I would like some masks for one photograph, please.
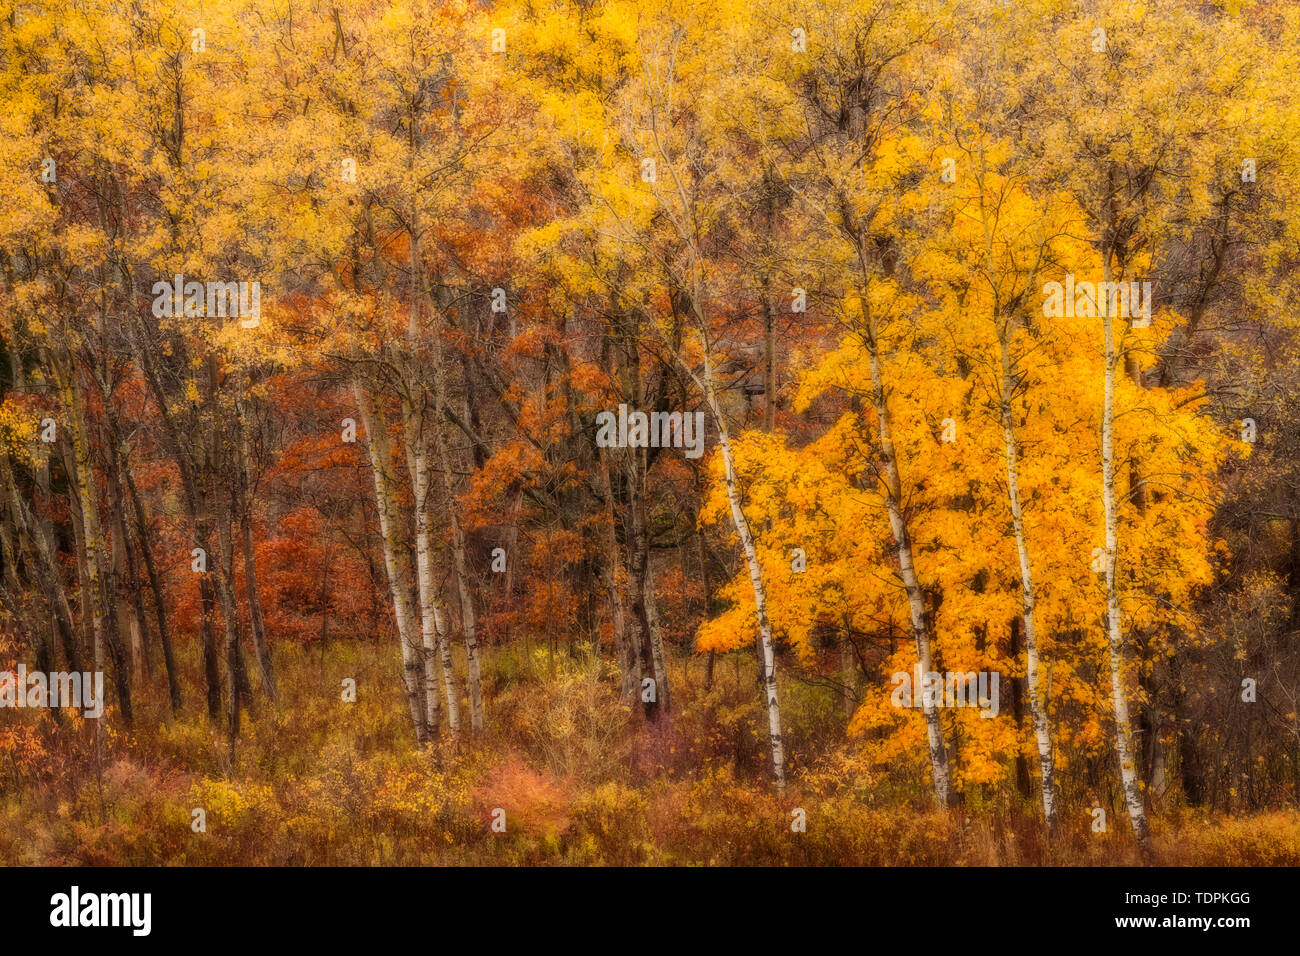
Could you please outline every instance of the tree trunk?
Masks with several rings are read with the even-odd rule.
[[[631,706],[636,704],[641,679],[639,654],[634,653],[627,625],[622,592],[622,572],[621,549],[617,542],[616,511],[611,476],[613,467],[612,456],[608,449],[598,449],[600,486],[606,514],[605,542],[607,554],[605,578],[609,599],[616,651],[622,679],[622,695]]]
[[[238,612],[227,570],[232,564],[232,546],[229,516],[224,500],[222,490],[218,488],[216,495],[218,503],[216,510],[217,537],[219,552],[217,562],[216,589],[224,623],[227,676],[227,732],[232,747],[239,734],[240,728],[241,700],[244,692],[238,681],[242,666],[239,653],[239,631]]]
[[[53,623],[63,643],[66,661],[70,671],[82,671],[81,650],[77,640],[77,634],[62,577],[59,571],[51,537],[41,518],[30,509],[25,499],[20,496],[7,454],[0,453],[0,470],[3,474],[11,514],[19,532],[19,540],[28,542],[31,559],[29,565],[50,601],[53,612]]]
[[[113,535],[112,562],[115,579],[119,585],[117,608],[119,633],[130,634],[129,653],[133,675],[139,685],[152,680],[154,668],[145,640],[143,592],[137,579],[134,557],[123,511],[124,497],[116,470],[116,455],[109,451],[108,460],[113,463],[109,475],[109,509]],[[123,587],[130,593],[130,603],[124,601],[120,592]]]
[[[1118,361],[1111,310],[1105,309],[1103,317],[1105,356],[1102,432],[1103,503],[1105,524],[1105,579],[1109,669],[1116,730],[1116,746],[1124,798],[1138,845],[1144,856],[1150,854],[1150,834],[1137,777],[1127,695],[1123,686],[1123,633],[1117,575],[1118,517],[1115,492],[1114,427],[1115,374]],[[1112,282],[1109,253],[1103,255],[1104,277],[1106,282]]]
[[[764,355],[763,376],[764,398],[764,430],[771,433],[775,426],[776,394],[776,319],[775,308],[770,296],[770,291],[765,290],[763,306],[764,318]]]
[[[725,468],[725,480],[733,524],[741,541],[755,599],[764,667],[763,680],[774,778],[778,791],[785,790],[784,747],[775,673],[775,653],[770,622],[768,617],[762,569],[758,561],[756,547],[742,506],[726,422],[718,402],[714,387],[711,361],[706,348],[704,358],[704,376],[703,381],[705,397],[719,430],[719,442]]]
[[[429,505],[430,483],[424,408],[414,408],[411,399],[403,399],[403,407],[405,439],[415,515],[416,565],[420,616],[422,651],[421,657],[424,684],[425,716],[430,735],[435,738],[440,734],[441,716],[441,695],[438,676],[440,635],[435,618],[436,593],[433,573]]]
[[[465,541],[452,470],[452,463],[446,441],[441,418],[442,401],[436,409],[433,427],[434,442],[443,478],[448,518],[452,533],[453,569],[457,582],[467,658],[468,689],[471,714],[471,729],[474,734],[482,734],[484,723],[475,603],[467,567]]]
[[[873,405],[877,416],[879,437],[885,473],[887,512],[898,555],[900,574],[905,590],[921,674],[932,672],[931,630],[923,592],[915,568],[911,538],[902,510],[902,486],[892,436],[891,420],[884,388],[878,347],[866,305],[866,289],[861,290],[865,340],[869,351]],[[921,695],[932,771],[932,782],[936,803],[942,808],[949,807],[952,799],[949,764],[940,715],[929,695]]]
[[[423,744],[428,740],[420,659],[420,645],[414,635],[407,562],[398,524],[397,509],[392,490],[391,453],[383,412],[376,398],[357,376],[352,384],[366,433],[375,488],[383,554],[393,600],[398,637],[402,657],[404,683],[413,725],[418,743]]]
[[[702,594],[702,618],[707,621],[712,611],[713,596],[708,564],[708,554],[707,543],[703,529],[700,525],[697,512],[696,519],[695,534],[699,565]],[[707,652],[705,675],[705,690],[711,690],[714,676],[716,652],[712,649]]]
[[[253,489],[250,466],[250,454],[242,407],[237,405],[236,427],[243,505],[241,519],[242,554],[244,567],[246,599],[249,607],[250,623],[263,689],[274,705],[279,703],[279,696],[272,656],[260,599],[253,531]]]
[[[111,577],[98,509],[97,485],[94,474],[90,444],[75,366],[69,361],[68,366],[58,372],[66,410],[68,414],[72,443],[73,483],[81,514],[83,537],[81,558],[84,563],[92,620],[94,670],[103,672],[106,649],[113,662],[113,675],[123,719],[129,727],[132,721],[129,675],[114,618],[109,595]]]
[[[173,713],[178,712],[182,705],[182,696],[175,664],[168,623],[165,596],[150,539],[149,521],[128,463],[123,461],[123,477],[136,526],[136,536],[144,563],[154,601],[155,611],[159,632],[159,641],[162,649]]]
[[[653,568],[648,563],[644,580],[645,587],[643,599],[647,625],[650,641],[651,655],[656,677],[657,708],[663,716],[671,712],[671,695],[666,652],[659,619],[656,598],[657,589],[654,582]]]
[[[655,700],[646,702],[646,716],[655,719],[667,712],[669,695],[662,638],[652,604],[654,597],[645,509],[646,489],[645,456],[641,451],[632,448],[626,459],[632,472],[628,474],[630,528],[629,543],[629,574],[632,593],[632,617],[638,634],[636,644],[639,651],[639,666],[643,678],[648,671],[655,683]]]
[[[460,734],[460,709],[459,688],[455,673],[451,645],[450,625],[441,601],[434,604],[434,620],[445,694],[446,695],[448,728],[454,737]]]
[[[143,320],[137,317],[133,340],[135,355],[149,385],[162,423],[166,447],[180,474],[185,509],[195,536],[195,544],[207,554],[211,553],[207,519],[204,515],[198,479],[195,473],[197,469],[181,436],[181,428],[171,410],[171,404],[153,359],[154,345],[149,339]],[[222,707],[219,666],[216,649],[215,626],[213,620],[215,601],[209,580],[204,574],[200,579],[202,617],[203,659],[208,714],[213,721],[219,719]],[[142,514],[137,496],[137,513]]]
[[[241,701],[245,700],[252,706],[251,688],[248,688],[240,644],[240,624],[233,583],[233,545],[226,482],[218,481],[216,487],[208,486],[208,499],[213,507],[218,549],[216,561],[216,591],[223,618],[225,651],[227,671],[227,732],[232,749],[240,731]],[[216,354],[210,353],[207,358],[207,401],[210,418],[209,481],[224,474],[223,466],[229,461],[223,417],[218,398],[218,372]],[[208,572],[213,571],[210,560]]]
[[[1004,435],[1008,497],[1016,543],[1022,583],[1022,610],[1027,686],[1039,759],[1041,797],[1045,823],[1049,836],[1054,834],[1058,825],[1054,773],[1054,761],[1046,701],[1041,684],[1035,613],[1036,593],[1024,524],[1019,482],[1019,450],[1015,431],[1012,404],[1012,374],[1010,348],[1011,327],[1009,323],[1000,337],[1001,371],[1000,405]]]

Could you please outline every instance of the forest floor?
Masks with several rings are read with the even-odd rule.
[[[1124,818],[1114,809],[1107,833],[1094,833],[1087,801],[1065,794],[1061,840],[1046,847],[1031,798],[966,795],[963,806],[945,814],[928,806],[924,782],[865,774],[857,767],[832,690],[791,681],[781,683],[793,772],[783,794],[768,781],[752,669],[720,657],[712,688],[706,691],[701,658],[674,660],[672,714],[648,725],[618,700],[616,674],[580,648],[489,649],[484,662],[486,733],[459,747],[444,728],[440,744],[416,748],[400,691],[395,648],[340,643],[321,649],[277,648],[281,708],[259,701],[232,755],[222,722],[208,719],[196,675],[187,675],[185,709],[172,719],[162,694],[138,700],[134,732],[107,720],[103,760],[96,760],[93,723],[68,714],[56,728],[44,713],[8,709],[0,722],[0,863],[32,865],[375,865],[398,864],[902,865],[1131,864],[1139,861]],[[1300,814],[1290,808],[1228,817],[1171,806],[1152,813],[1158,865],[1300,865]],[[347,678],[356,680],[356,702],[342,700]]]

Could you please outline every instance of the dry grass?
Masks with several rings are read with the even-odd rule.
[[[618,700],[616,676],[588,657],[557,660],[554,676],[545,657],[490,661],[488,686],[489,730],[481,741],[459,747],[448,738],[421,752],[410,743],[389,649],[341,644],[323,656],[285,648],[278,660],[287,706],[246,723],[246,734],[232,757],[217,726],[192,711],[170,722],[158,701],[143,702],[135,733],[110,733],[105,763],[97,765],[87,723],[68,719],[59,728],[24,711],[0,735],[0,862],[7,864],[257,864],[901,865],[1122,864],[1139,862],[1121,816],[1112,814],[1111,833],[1093,834],[1086,808],[1067,808],[1061,841],[1047,848],[1031,806],[939,813],[927,807],[924,793],[857,774],[851,749],[824,740],[821,761],[796,773],[786,794],[776,795],[765,779],[748,683],[721,681],[709,693],[683,676],[672,721],[649,727]],[[1284,810],[1245,818],[1208,817],[1183,811],[1154,821],[1158,862],[1170,865],[1297,865],[1300,861],[1300,814]],[[342,704],[337,693],[343,676],[358,679],[358,702]],[[807,832],[790,830],[795,807],[806,811]],[[506,833],[492,833],[493,810],[505,811]],[[196,807],[206,813],[206,833],[192,828]]]

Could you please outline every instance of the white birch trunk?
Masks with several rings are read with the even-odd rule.
[[[784,789],[785,782],[783,737],[775,674],[774,647],[770,623],[767,611],[763,575],[757,556],[756,548],[741,502],[726,422],[717,400],[714,388],[711,362],[706,349],[704,363],[704,396],[719,429],[719,442],[725,468],[725,480],[733,524],[741,541],[755,599],[764,668],[763,681],[775,783],[779,792]]]
[[[922,590],[915,568],[911,539],[902,511],[902,487],[892,436],[891,421],[885,393],[877,343],[865,307],[866,288],[862,290],[863,320],[867,323],[864,338],[869,350],[873,405],[876,413],[887,487],[886,506],[898,557],[900,573],[907,599],[921,674],[932,672],[931,633]],[[922,695],[922,704],[932,771],[932,781],[936,802],[942,808],[947,808],[951,801],[951,786],[948,759],[940,715],[930,695]]]
[[[1123,686],[1123,635],[1117,575],[1118,519],[1115,491],[1115,468],[1113,442],[1115,375],[1118,358],[1115,341],[1112,309],[1103,309],[1105,360],[1102,429],[1103,500],[1105,529],[1105,580],[1109,662],[1113,708],[1116,726],[1116,747],[1120,767],[1122,788],[1131,823],[1140,849],[1145,855],[1150,850],[1150,834],[1137,777],[1127,696]],[[1111,282],[1109,253],[1103,259],[1105,281]]]
[[[433,578],[428,501],[429,486],[425,392],[415,371],[420,335],[420,311],[424,293],[420,199],[414,176],[416,156],[420,147],[420,124],[414,101],[409,101],[407,170],[412,184],[409,240],[411,280],[407,335],[407,353],[403,368],[407,391],[402,403],[407,460],[414,500],[418,603],[420,616],[421,646],[419,656],[423,679],[422,687],[425,719],[430,738],[439,734],[439,694],[435,653],[439,640],[436,617],[437,598]],[[453,734],[458,732],[458,721],[451,721]],[[449,699],[454,688],[454,680],[448,687]],[[454,709],[454,702],[449,702],[449,710]]]
[[[481,734],[484,728],[480,665],[477,638],[477,622],[474,598],[470,584],[465,553],[465,539],[457,508],[454,480],[451,471],[452,465],[439,419],[434,422],[434,439],[443,476],[448,514],[452,532],[453,567],[458,587],[467,658],[467,678],[471,716],[471,729],[474,734]]]
[[[1001,335],[1001,410],[1004,433],[1009,504],[1012,517],[1022,581],[1022,613],[1024,626],[1027,682],[1039,760],[1041,796],[1048,833],[1052,834],[1057,827],[1054,774],[1054,762],[1046,702],[1040,683],[1035,617],[1036,594],[1024,525],[1022,505],[1019,487],[1018,452],[1012,408],[1012,383],[1009,339],[1012,329],[1009,323]]]
[[[428,737],[421,697],[419,645],[414,636],[413,616],[409,593],[407,564],[401,548],[395,502],[393,498],[389,456],[390,452],[386,428],[378,402],[358,377],[352,384],[366,433],[375,487],[383,553],[392,596],[403,665],[403,679],[418,743],[424,743]]]
[[[459,691],[455,675],[451,646],[448,620],[442,603],[438,602],[434,607],[434,617],[438,650],[441,661],[444,687],[447,706],[448,727],[453,736],[458,736],[460,732],[460,714]]]
[[[438,678],[438,639],[434,611],[436,598],[433,574],[428,506],[429,474],[424,412],[412,410],[409,402],[403,402],[407,455],[414,499],[417,576],[422,650],[421,658],[424,685],[425,718],[431,736],[437,737],[440,730],[440,706],[441,694]]]

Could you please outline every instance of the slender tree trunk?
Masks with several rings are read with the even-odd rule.
[[[597,448],[599,488],[606,513],[605,540],[607,554],[605,579],[609,597],[616,652],[622,680],[622,694],[629,706],[636,707],[642,678],[640,656],[635,627],[629,621],[630,613],[625,601],[624,592],[627,575],[625,556],[631,537],[629,510],[621,507],[628,490],[625,472],[619,460],[621,453],[609,448]],[[614,323],[610,333],[602,337],[601,364],[615,382],[622,377],[614,351],[616,340],[622,333],[621,325]],[[618,535],[620,513],[623,517],[624,542],[620,547]],[[616,489],[614,480],[616,475],[624,478]]]
[[[153,658],[147,645],[147,628],[143,600],[143,591],[140,585],[126,517],[126,496],[123,492],[121,471],[125,466],[116,441],[117,429],[109,399],[104,398],[108,445],[105,457],[109,493],[108,498],[109,514],[113,536],[112,547],[112,565],[119,592],[116,606],[119,633],[130,634],[130,656],[134,676],[138,684],[152,681],[154,670]],[[129,605],[121,599],[121,585],[129,591],[131,600]]]
[[[413,725],[418,743],[423,744],[428,739],[420,658],[420,644],[415,637],[410,595],[407,562],[400,536],[397,508],[392,489],[391,452],[383,413],[376,398],[358,377],[353,380],[354,391],[366,432],[375,488],[382,547],[392,595],[399,643],[402,655],[404,682]]]
[[[244,512],[241,516],[241,547],[244,566],[246,596],[249,607],[250,623],[263,689],[272,702],[278,704],[279,694],[270,646],[261,605],[252,526],[251,503],[246,501]]]
[[[690,289],[690,305],[703,346],[703,376],[696,377],[679,352],[675,353],[683,367],[697,382],[718,428],[719,444],[724,463],[727,494],[734,527],[741,541],[754,597],[759,629],[759,640],[762,656],[762,678],[775,785],[779,793],[785,786],[785,754],[775,668],[775,648],[767,606],[763,574],[754,540],[743,508],[726,421],[717,397],[709,345],[709,323],[704,307],[702,266],[694,235],[683,235],[691,256]],[[691,208],[680,179],[674,175],[673,179],[684,211]]]
[[[452,547],[453,569],[457,582],[466,649],[468,686],[471,715],[471,729],[474,734],[481,734],[484,728],[484,720],[475,603],[467,567],[465,541],[449,451],[446,441],[440,414],[442,405],[440,400],[433,425],[434,444],[443,478],[448,517],[452,533]]]
[[[167,616],[165,595],[150,539],[149,520],[128,463],[123,461],[123,477],[136,526],[136,535],[153,597],[161,647],[168,681],[170,699],[173,713],[178,712],[182,705],[182,696],[174,658]]]
[[[0,452],[0,470],[3,474],[11,514],[18,529],[20,541],[29,541],[30,568],[50,601],[53,612],[53,624],[62,641],[69,670],[76,672],[81,671],[81,651],[66,592],[53,549],[52,538],[39,515],[34,513],[19,493],[8,456]]]
[[[103,672],[105,649],[113,661],[114,681],[123,718],[129,727],[132,721],[132,712],[129,677],[124,654],[112,615],[111,601],[109,597],[111,578],[98,507],[97,485],[94,474],[90,444],[75,367],[69,359],[68,367],[59,375],[71,433],[75,492],[78,498],[83,528],[83,553],[92,619],[94,667]]]
[[[208,521],[205,515],[194,461],[187,450],[189,446],[182,438],[182,429],[176,420],[153,358],[154,348],[142,319],[137,316],[134,328],[133,344],[136,358],[148,382],[162,423],[166,447],[180,474],[185,510],[195,536],[195,544],[207,554],[211,554]],[[215,721],[220,717],[222,707],[220,677],[214,622],[215,598],[206,573],[200,579],[202,617],[201,626],[207,707],[210,718]],[[137,514],[141,513],[137,494]],[[179,694],[173,690],[173,701]],[[183,562],[189,564],[187,555]]]
[[[405,392],[401,400],[407,460],[415,513],[416,579],[420,625],[424,707],[428,735],[432,738],[439,736],[441,719],[437,669],[437,650],[446,640],[445,616],[438,604],[433,577],[429,507],[430,486],[427,426],[428,394],[416,370],[417,359],[422,357],[420,319],[425,290],[422,238],[421,196],[416,186],[415,165],[421,142],[420,101],[413,97],[408,102],[408,138],[407,171],[412,185],[409,237],[410,281],[406,341],[407,353],[402,364]],[[454,698],[454,675],[450,674],[450,656],[443,658],[451,730],[454,735],[460,731]]]
[[[219,503],[216,510],[217,537],[219,550],[216,589],[224,623],[227,678],[227,732],[232,747],[239,734],[242,690],[239,684],[239,675],[242,667],[239,655],[238,612],[226,570],[230,566],[232,547],[229,516],[224,505]],[[217,490],[217,498],[221,499],[221,491]]]
[[[771,626],[768,616],[763,575],[748,522],[743,510],[725,418],[719,405],[714,387],[711,362],[706,349],[704,359],[704,396],[718,427],[720,448],[724,461],[726,486],[733,524],[741,541],[755,599],[763,661],[763,681],[774,777],[778,791],[785,790],[784,745],[775,671],[775,655]]]
[[[777,312],[772,292],[772,281],[770,273],[762,277],[762,304],[764,324],[763,369],[764,404],[763,429],[770,434],[774,430],[777,396],[776,375],[777,353]],[[775,247],[775,225],[777,206],[776,178],[770,168],[764,168],[763,187],[766,194],[763,203],[763,232],[764,246]]]
[[[637,450],[632,450],[627,459],[631,471],[628,484],[631,531],[629,538],[629,574],[632,591],[632,615],[638,634],[637,645],[640,652],[639,664],[643,678],[647,670],[655,682],[655,698],[653,703],[646,701],[646,716],[656,719],[668,711],[669,692],[661,633],[657,626],[657,617],[653,609],[654,591],[650,566],[649,543],[645,510],[646,492],[645,456]]]
[[[253,490],[250,462],[251,458],[246,429],[243,423],[245,415],[241,406],[237,406],[236,425],[242,496],[241,533],[246,595],[255,652],[257,656],[263,690],[274,704],[278,704],[279,696],[273,660],[260,599],[253,530]]]
[[[622,679],[622,695],[629,704],[635,704],[641,680],[639,655],[634,653],[628,630],[622,592],[622,570],[621,551],[617,539],[616,512],[610,471],[614,468],[608,449],[599,449],[599,467],[600,487],[606,512],[605,539],[607,555],[605,581],[608,592],[616,650]]]
[[[123,498],[120,489],[120,483],[115,474],[110,474],[110,494],[109,509],[113,532],[112,560],[115,580],[119,583],[119,597],[117,607],[119,633],[130,635],[129,652],[133,674],[138,684],[152,681],[154,666],[145,639],[148,630],[144,626],[143,591],[137,579],[134,558],[123,512]],[[123,600],[120,592],[123,587],[130,593],[130,602]]]
[[[24,634],[34,647],[38,672],[51,673],[56,669],[54,643],[56,628],[52,625],[53,605],[32,596],[41,594],[42,588],[33,586],[30,574],[26,569],[21,581],[18,574],[21,532],[20,517],[5,507],[0,507],[0,561],[3,565],[3,581],[0,585],[0,605],[8,610],[13,624]],[[51,708],[51,717],[57,726],[62,724],[61,708]]]
[[[1033,718],[1035,739],[1039,756],[1040,785],[1045,824],[1049,835],[1055,834],[1058,822],[1055,791],[1054,761],[1046,701],[1041,684],[1035,613],[1036,593],[1024,522],[1019,483],[1019,451],[1015,430],[1012,403],[1012,371],[1010,349],[1011,328],[1009,323],[1000,337],[1001,373],[1000,407],[1004,434],[1008,496],[1021,575],[1023,632],[1025,648],[1027,689]]]
[[[152,686],[156,672],[156,658],[149,639],[149,633],[145,608],[144,586],[140,576],[139,567],[134,551],[130,532],[124,523],[123,530],[128,588],[131,594],[134,607],[133,631],[133,642],[139,646],[142,652],[145,677]]]
[[[1139,787],[1133,753],[1133,741],[1127,696],[1123,684],[1123,635],[1117,566],[1118,544],[1118,515],[1115,490],[1114,426],[1115,377],[1118,358],[1111,310],[1105,309],[1103,318],[1105,353],[1102,436],[1103,503],[1105,526],[1105,576],[1108,653],[1113,707],[1116,726],[1116,746],[1125,801],[1138,845],[1144,855],[1150,854],[1150,833]],[[1111,282],[1110,256],[1107,251],[1103,256],[1105,282]]]
[[[71,671],[81,671],[80,651],[65,588],[56,557],[57,543],[54,537],[52,520],[33,512],[28,512],[24,509],[39,558],[39,562],[48,578],[47,593],[53,596],[54,622]],[[50,471],[51,450],[43,446],[37,453],[35,476],[36,483],[45,499],[49,500],[51,494]],[[17,495],[17,487],[10,483],[11,495]]]
[[[515,586],[517,561],[513,557],[518,553],[519,531],[519,517],[522,504],[523,493],[521,488],[515,492],[509,511],[509,520],[502,547],[510,558],[503,573],[504,583],[499,600],[507,607],[514,607]],[[511,631],[510,618],[507,618],[503,637],[506,644],[510,643],[512,635]],[[474,460],[477,466],[482,467],[476,451]]]
[[[656,685],[657,707],[664,716],[670,713],[672,698],[668,673],[667,656],[658,614],[656,599],[657,588],[654,582],[653,568],[648,565],[645,578],[646,586],[644,604],[649,635],[652,659],[656,675]]]
[[[200,574],[199,585],[200,592],[202,653],[208,715],[214,721],[220,720],[222,711],[222,698],[220,664],[215,627],[217,601],[214,587],[208,574]],[[201,544],[199,546],[206,554],[208,549]]]
[[[440,734],[441,716],[441,694],[438,675],[440,637],[435,619],[435,605],[437,601],[433,571],[429,506],[430,481],[424,408],[415,408],[410,400],[404,400],[405,438],[415,514],[417,581],[420,614],[426,722],[431,736],[436,738]]]
[[[841,679],[843,683],[842,702],[844,716],[847,721],[851,721],[854,715],[858,699],[858,667],[852,642],[846,630],[840,637],[839,642]]]
[[[712,613],[713,597],[712,582],[709,570],[709,557],[707,540],[700,519],[700,509],[698,503],[704,500],[705,491],[702,470],[698,465],[693,470],[696,506],[692,515],[693,536],[697,554],[701,592],[701,619],[707,621]],[[706,654],[705,677],[704,687],[706,691],[711,690],[714,677],[716,653],[713,649]]]
[[[695,538],[700,570],[701,591],[703,619],[707,621],[712,611],[713,595],[709,569],[707,541],[697,513],[695,524]],[[705,691],[710,690],[713,684],[716,656],[716,652],[712,649],[707,652],[705,672]],[[699,486],[699,477],[697,472],[697,489]]]
[[[429,424],[437,466],[441,472],[448,519],[452,535],[452,561],[458,592],[467,659],[467,686],[469,698],[472,734],[481,734],[484,727],[480,656],[475,602],[468,570],[464,530],[461,521],[451,452],[447,443],[444,422],[449,408],[446,386],[446,371],[441,338],[445,323],[443,309],[444,303],[439,301],[435,290],[430,290],[429,299],[435,321],[430,340],[430,348],[434,387],[433,392],[432,420]],[[412,306],[410,336],[414,338],[418,302],[424,299],[426,292],[421,271],[417,270],[416,298]],[[451,668],[451,648],[445,647],[443,652],[444,670],[449,691],[454,683]],[[418,244],[413,251],[413,262],[418,262]],[[442,642],[446,642],[446,624],[442,628]],[[418,243],[418,228],[413,239]]]
[[[899,562],[899,570],[906,595],[921,674],[933,671],[930,622],[924,595],[915,567],[911,537],[902,509],[902,486],[892,435],[892,421],[888,406],[874,325],[867,306],[869,278],[860,236],[857,243],[863,282],[861,290],[862,336],[869,352],[872,402],[876,413],[886,489],[886,507]],[[930,695],[922,695],[922,709],[926,728],[936,803],[942,808],[950,807],[952,798],[949,763],[940,714]]]
[[[241,701],[245,700],[252,706],[251,688],[247,688],[240,644],[240,623],[233,583],[233,546],[230,511],[223,482],[217,482],[217,487],[208,486],[208,499],[212,503],[218,550],[216,558],[216,590],[224,624],[224,641],[227,671],[227,732],[232,749],[240,731]],[[224,473],[223,465],[229,460],[224,423],[218,397],[218,369],[215,353],[210,353],[206,361],[210,437],[209,480]]]
[[[763,369],[764,401],[764,430],[770,433],[775,428],[776,395],[776,318],[775,309],[769,293],[765,293],[763,306],[764,316],[764,365]]]
[[[433,605],[438,654],[440,658],[443,682],[447,705],[447,717],[449,730],[454,737],[460,734],[460,709],[459,686],[456,678],[452,653],[450,627],[444,608],[443,602],[439,601]]]

